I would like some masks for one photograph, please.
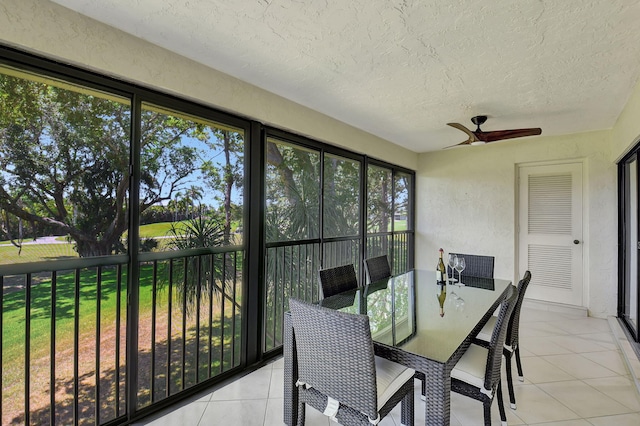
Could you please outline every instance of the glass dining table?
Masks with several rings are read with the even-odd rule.
[[[451,383],[450,372],[475,337],[502,301],[512,281],[464,276],[464,286],[452,285],[445,286],[446,296],[443,301],[443,288],[437,284],[435,271],[413,270],[406,273],[318,301],[322,306],[343,311],[368,315],[376,354],[414,369],[424,375],[423,389],[426,425],[449,425],[450,415],[450,393]],[[295,350],[295,339],[288,312],[284,322],[284,423],[290,426],[298,423],[298,416],[304,416],[304,408],[299,412],[295,384],[297,380],[297,360]]]

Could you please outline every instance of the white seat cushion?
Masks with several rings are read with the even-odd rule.
[[[484,390],[484,383],[488,354],[488,349],[472,343],[451,372],[451,377],[462,381]]]
[[[393,395],[410,379],[414,376],[415,370],[406,367],[402,365],[386,359],[376,356],[375,359],[377,379],[378,408],[383,407]]]
[[[491,316],[480,332],[478,333],[477,338],[478,339],[483,341],[490,342],[493,331],[494,328],[497,320],[497,316]]]

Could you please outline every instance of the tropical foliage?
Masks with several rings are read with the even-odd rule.
[[[19,248],[24,237],[36,238],[45,235],[67,235],[81,257],[107,255],[123,251],[129,244],[122,238],[128,227],[131,172],[131,102],[127,99],[105,94],[86,88],[23,74],[18,76],[0,73],[0,198],[0,239],[9,239]],[[139,147],[141,161],[138,209],[142,217],[148,218],[173,216],[173,221],[195,217],[194,206],[207,194],[208,208],[218,209],[225,217],[223,243],[230,243],[231,223],[239,218],[233,216],[238,210],[233,204],[233,190],[242,191],[243,138],[241,133],[219,128],[210,123],[145,104],[143,108]],[[139,248],[143,251],[152,250],[157,244],[146,242]],[[154,215],[145,213],[155,208]]]
[[[222,268],[220,265],[212,265],[209,258],[191,257],[184,260],[186,264],[185,268],[179,268],[173,279],[178,283],[177,288],[181,299],[186,301],[186,308],[189,313],[197,306],[197,300],[199,296],[205,297],[209,294],[208,290],[217,291],[218,289],[214,282],[216,276],[224,276],[220,270],[212,272],[212,267]],[[175,250],[186,250],[196,248],[221,246],[225,238],[224,228],[215,217],[206,217],[202,214],[182,222],[173,225],[169,231],[171,239],[170,247]],[[164,281],[159,282],[164,286],[170,284]]]

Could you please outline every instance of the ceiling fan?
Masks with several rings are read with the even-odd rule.
[[[485,123],[488,117],[485,115],[480,115],[471,118],[472,123],[478,127],[474,132],[463,125],[458,123],[446,123],[450,126],[460,130],[467,134],[470,137],[465,141],[455,145],[447,147],[444,149],[462,145],[480,145],[485,143],[514,138],[538,135],[541,135],[541,128],[530,128],[506,130],[487,131],[487,132],[481,130],[480,126]]]

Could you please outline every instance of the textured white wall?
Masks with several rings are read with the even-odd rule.
[[[47,0],[3,0],[0,4],[0,42],[61,61],[97,71],[101,73],[157,89],[248,117],[276,127],[288,130],[413,169],[417,168],[417,157],[415,153],[271,93],[209,68],[76,13]]]
[[[586,231],[584,237],[585,281],[590,315],[602,317],[616,314],[617,280],[617,217],[616,166],[611,160],[610,131],[602,131],[556,137],[544,137],[500,142],[477,147],[468,147],[421,154],[417,176],[417,233],[416,262],[419,267],[434,267],[440,245],[447,251],[492,255],[496,257],[495,276],[515,279],[516,221],[516,165],[523,163],[564,160],[584,160],[584,220]]]

